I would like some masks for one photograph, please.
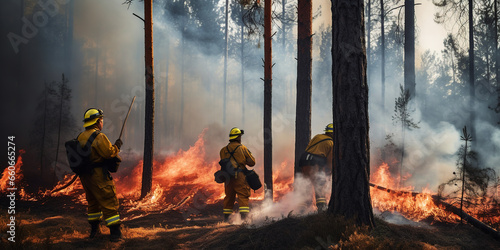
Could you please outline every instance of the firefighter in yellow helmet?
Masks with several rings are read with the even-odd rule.
[[[232,213],[236,195],[238,198],[239,210],[242,220],[245,220],[250,211],[249,204],[249,198],[251,194],[249,185],[243,172],[247,165],[251,167],[255,165],[255,159],[247,147],[241,144],[241,137],[245,131],[235,127],[230,130],[229,139],[229,144],[220,150],[220,158],[223,159],[230,158],[232,164],[236,172],[235,176],[231,176],[229,180],[225,182],[225,196],[223,206],[224,221],[228,221],[229,217]]]
[[[101,132],[103,125],[103,111],[99,109],[91,108],[84,113],[84,125],[85,131],[78,136],[78,140],[82,147],[86,144],[88,139],[95,133],[95,138],[91,146],[90,160],[92,163],[90,172],[81,174],[79,176],[86,195],[86,199],[88,203],[88,220],[91,226],[90,238],[94,238],[100,232],[99,225],[102,218],[110,230],[110,241],[120,241],[122,238],[120,227],[121,222],[118,211],[119,203],[114,182],[108,170],[110,159],[117,157],[123,143],[119,138],[113,146],[105,134]]]
[[[327,176],[331,175],[332,167],[333,145],[333,124],[331,123],[325,127],[324,134],[319,134],[313,137],[307,146],[305,151],[302,155],[299,162],[300,171],[305,177],[310,179],[314,188],[315,193],[316,205],[318,211],[324,211],[327,207],[325,190],[326,178]]]

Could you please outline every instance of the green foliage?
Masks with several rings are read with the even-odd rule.
[[[461,191],[462,185],[461,186],[463,175],[465,169],[464,197],[464,205],[468,206],[479,205],[479,202],[488,196],[488,188],[492,186],[496,183],[497,179],[495,170],[491,168],[483,168],[479,166],[477,152],[473,151],[468,151],[466,154],[465,168],[463,166],[463,161],[466,147],[462,146],[457,153],[456,167],[457,166],[456,172],[453,172],[453,177],[449,180],[439,186],[438,192],[440,196],[457,200]],[[456,187],[447,192],[447,186]]]
[[[410,130],[419,128],[418,123],[415,123],[411,117],[411,113],[415,111],[409,109],[410,99],[411,99],[409,91],[404,89],[402,85],[400,85],[400,95],[395,101],[394,115],[392,117],[393,123],[400,123],[404,129],[408,129]]]

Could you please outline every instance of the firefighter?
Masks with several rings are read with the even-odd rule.
[[[247,147],[241,144],[241,137],[245,131],[235,127],[230,130],[229,137],[229,144],[220,150],[220,158],[223,159],[230,158],[232,164],[235,169],[236,174],[230,177],[229,181],[226,181],[224,185],[225,189],[224,205],[223,209],[224,219],[227,222],[233,211],[233,206],[237,195],[238,199],[239,211],[242,220],[245,220],[250,210],[249,205],[250,187],[242,170],[246,170],[246,165],[253,167],[255,164],[255,159]],[[232,157],[230,152],[233,152]]]
[[[306,148],[305,152],[302,155],[299,162],[300,171],[304,176],[310,180],[314,188],[317,211],[324,211],[327,207],[325,190],[326,178],[327,176],[331,175],[332,167],[333,145],[333,124],[331,123],[325,127],[324,134],[319,134],[313,137]]]
[[[86,195],[86,199],[88,203],[88,220],[91,226],[91,230],[89,238],[93,238],[100,233],[99,225],[102,218],[105,222],[110,231],[110,240],[114,242],[122,240],[122,236],[120,228],[121,221],[118,211],[119,203],[114,182],[108,170],[107,165],[110,159],[117,157],[123,142],[118,138],[113,146],[104,133],[100,132],[103,127],[103,111],[99,109],[91,108],[84,113],[84,125],[85,131],[78,136],[78,140],[83,148],[91,135],[97,131],[98,133],[91,146],[90,160],[92,164],[90,173],[85,173],[80,175],[80,179]]]

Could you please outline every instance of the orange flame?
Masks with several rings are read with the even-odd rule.
[[[167,209],[169,204],[179,204],[200,192],[204,193],[205,204],[211,204],[220,200],[223,195],[223,186],[216,183],[213,175],[220,167],[216,161],[210,162],[205,162],[205,146],[203,137],[206,131],[206,128],[199,136],[195,144],[185,151],[179,150],[175,155],[167,157],[163,162],[158,161],[154,161],[153,168],[154,175],[153,182],[153,189],[149,195],[139,202],[129,202],[130,210],[157,211]],[[142,175],[142,161],[133,169],[132,174],[116,181],[118,191],[126,197],[138,198]]]
[[[381,190],[374,188],[371,189],[371,195],[373,206],[381,211],[388,211],[392,212],[396,211],[400,212],[410,219],[415,221],[419,221],[431,217],[436,221],[456,221],[459,217],[444,210],[435,204],[431,196],[430,190],[424,189],[421,193],[417,194],[406,191],[408,190],[412,190],[412,187],[401,188],[407,192],[390,192]],[[371,177],[372,183],[391,189],[397,187],[397,180],[391,176],[389,170],[389,164],[383,163]]]
[[[14,166],[10,166],[4,169],[2,176],[0,179],[0,190],[3,192],[7,190],[7,188],[20,188],[21,180],[23,179],[23,175],[21,169],[22,164],[23,164],[22,160],[22,156],[25,152],[25,150],[20,150],[19,153],[17,160]]]

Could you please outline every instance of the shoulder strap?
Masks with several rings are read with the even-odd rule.
[[[227,144],[226,148],[230,155],[231,158],[232,156],[235,161],[236,161],[236,160],[233,155],[237,149],[241,146],[241,144],[237,146],[234,150],[234,151],[231,152],[231,150],[230,152]]]
[[[89,138],[85,146],[86,149],[89,149],[91,146],[94,140],[100,132],[101,131],[95,131]]]
[[[308,147],[307,147],[305,151],[307,151],[311,148],[320,143],[324,141],[330,140],[334,141],[333,140],[332,138],[325,138],[327,139],[323,139]]]

